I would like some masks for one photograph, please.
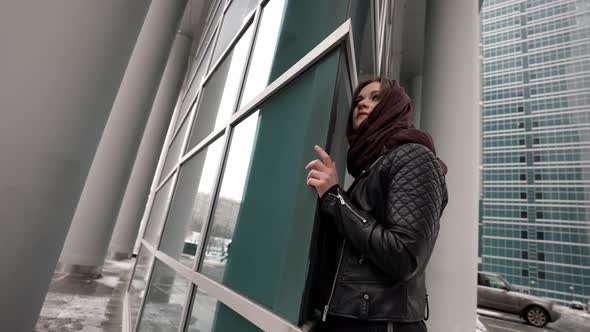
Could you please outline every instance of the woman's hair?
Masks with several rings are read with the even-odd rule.
[[[351,115],[358,103],[357,100],[358,96],[363,88],[370,84],[374,82],[379,82],[381,86],[381,100],[384,100],[386,96],[390,93],[392,88],[391,81],[382,77],[377,77],[375,78],[369,79],[362,82],[357,86],[353,94],[351,106],[349,111],[350,111]]]

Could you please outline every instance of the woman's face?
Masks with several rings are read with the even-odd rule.
[[[372,82],[361,89],[359,94],[356,100],[357,104],[353,111],[352,125],[354,130],[358,129],[361,124],[367,119],[369,115],[375,108],[381,100],[381,86],[380,82]]]

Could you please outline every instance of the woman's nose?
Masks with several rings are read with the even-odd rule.
[[[368,108],[368,105],[365,99],[364,99],[360,101],[359,100],[358,105],[360,109],[364,109]]]

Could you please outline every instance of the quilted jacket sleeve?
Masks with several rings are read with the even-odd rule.
[[[378,221],[372,216],[353,205],[342,188],[335,186],[323,197],[321,207],[324,213],[331,215],[339,231],[355,248],[394,281],[408,280],[426,265],[433,249],[438,233],[440,216],[446,202],[446,190],[440,168],[434,155],[424,147],[416,144],[407,144],[392,152],[393,156],[389,164],[383,187],[387,188],[385,206],[385,220]]]

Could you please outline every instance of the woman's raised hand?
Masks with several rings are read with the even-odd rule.
[[[305,169],[310,171],[307,177],[307,185],[315,187],[318,193],[319,197],[321,197],[334,185],[339,183],[336,165],[331,159],[329,155],[319,146],[315,144],[314,148],[322,160],[317,159],[312,161],[306,165]]]

